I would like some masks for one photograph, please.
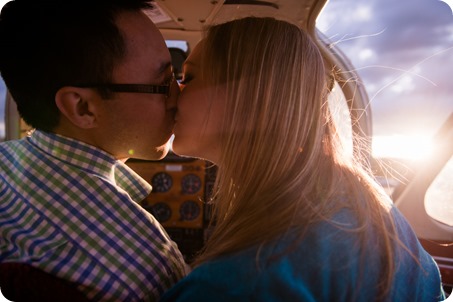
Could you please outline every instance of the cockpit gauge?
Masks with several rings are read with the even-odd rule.
[[[201,190],[202,185],[202,181],[200,177],[194,174],[188,174],[183,177],[181,181],[182,193],[185,194],[194,194]]]
[[[180,207],[180,212],[181,220],[186,221],[190,221],[195,219],[199,216],[201,211],[200,208],[199,204],[194,201],[190,200],[186,200],[188,201],[183,202]]]
[[[162,223],[168,221],[171,217],[172,212],[171,209],[166,203],[160,202],[161,203],[157,203],[151,207],[151,212],[158,221]]]
[[[152,192],[155,193],[163,193],[169,191],[173,184],[173,182],[172,178],[169,174],[164,172],[161,172],[156,174],[152,177],[151,184],[153,188],[152,187]]]

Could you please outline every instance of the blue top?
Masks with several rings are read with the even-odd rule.
[[[379,276],[380,263],[391,259],[382,259],[379,253],[379,239],[370,232],[366,240],[366,246],[362,251],[359,247],[357,233],[352,232],[354,217],[350,210],[344,209],[334,216],[335,223],[320,222],[309,229],[302,241],[294,243],[294,232],[267,245],[261,249],[258,262],[257,257],[258,246],[202,264],[164,295],[161,301],[214,301],[218,302],[227,301],[239,302],[245,301],[375,301],[378,294],[376,287]],[[383,301],[440,301],[444,299],[439,270],[431,256],[424,250],[407,222],[397,209],[393,208],[392,212],[396,222],[399,238],[409,249],[419,264],[400,246],[396,244],[396,273],[391,290]]]
[[[79,284],[79,289],[92,299],[98,301],[110,300],[123,301],[153,301],[187,273],[183,257],[157,220],[137,204],[151,192],[151,186],[127,166],[100,149],[66,137],[35,130],[29,138],[0,143],[0,262],[15,262],[26,263],[66,280]]]

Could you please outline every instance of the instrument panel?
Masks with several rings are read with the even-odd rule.
[[[144,208],[154,215],[159,222],[165,227],[170,228],[202,228],[204,220],[204,208],[206,177],[206,162],[198,159],[185,160],[181,159],[180,161],[174,160],[166,160],[157,162],[132,160],[126,163],[142,177],[151,184],[153,188],[151,194],[140,203]]]
[[[213,164],[200,159],[182,158],[170,153],[166,158],[160,161],[128,160],[126,164],[153,186],[152,191],[148,197],[141,201],[140,205],[154,216],[163,226],[171,237],[177,244],[182,253],[188,262],[204,245],[206,235],[206,231],[210,218],[210,209],[206,203],[209,199],[215,178],[216,168]]]

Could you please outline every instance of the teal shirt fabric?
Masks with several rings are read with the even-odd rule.
[[[382,261],[392,261],[388,259],[381,259],[379,252],[379,240],[371,231],[366,239],[366,249],[361,249],[358,244],[357,233],[352,232],[354,217],[350,210],[341,210],[334,218],[335,223],[322,222],[310,228],[303,240],[294,244],[294,233],[279,239],[261,249],[258,263],[257,258],[258,246],[208,262],[196,268],[162,297],[161,301],[231,301],[236,302],[247,301],[375,301],[378,294],[376,287],[379,276],[379,269]],[[391,213],[395,218],[400,240],[409,248],[413,256],[396,244],[396,263],[397,269],[393,284],[384,301],[441,301],[445,299],[441,284],[439,269],[430,255],[423,249],[409,225],[397,209],[393,208]],[[415,261],[414,256],[420,264]]]

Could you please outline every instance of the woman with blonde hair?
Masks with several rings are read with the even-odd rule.
[[[215,222],[213,232],[195,263],[193,272],[165,294],[163,301],[423,301],[438,301],[443,298],[439,270],[432,258],[424,251],[410,227],[385,194],[359,164],[344,153],[327,106],[328,83],[322,57],[316,45],[303,30],[287,22],[268,18],[249,17],[211,27],[202,41],[193,51],[185,64],[183,87],[178,103],[173,148],[177,154],[204,158],[216,164],[218,169],[213,199]]]

